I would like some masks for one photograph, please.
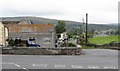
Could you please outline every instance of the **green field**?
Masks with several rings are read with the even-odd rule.
[[[113,42],[120,42],[120,40],[117,39],[120,38],[120,36],[117,36],[113,35],[111,36],[105,36],[93,38],[89,38],[88,41],[89,43],[94,44],[105,44]]]

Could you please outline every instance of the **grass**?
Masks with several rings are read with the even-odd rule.
[[[111,36],[105,36],[93,38],[89,38],[88,41],[89,43],[94,44],[105,44],[113,42],[120,42],[120,40],[117,39],[120,38],[120,36],[117,36],[113,35]]]

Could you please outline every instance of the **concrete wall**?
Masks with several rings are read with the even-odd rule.
[[[66,48],[60,47],[62,48],[18,48],[6,49],[2,49],[2,54],[8,54],[21,55],[78,55],[82,54],[82,49],[81,48],[73,47]]]

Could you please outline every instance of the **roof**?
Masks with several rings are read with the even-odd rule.
[[[19,21],[2,21],[3,24],[33,24],[31,23],[33,22],[29,21],[23,19]]]
[[[21,21],[2,21],[3,24],[17,24]]]
[[[52,24],[6,24],[5,26],[9,29],[9,33],[13,33],[13,32],[17,33],[24,32],[37,33],[51,32],[54,31],[54,25]]]

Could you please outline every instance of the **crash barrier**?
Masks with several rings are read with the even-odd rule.
[[[81,53],[82,49],[77,47],[66,47],[52,48],[24,48],[19,47],[15,48],[2,48],[2,54],[9,54],[22,55],[81,55],[82,53],[82,51]]]

